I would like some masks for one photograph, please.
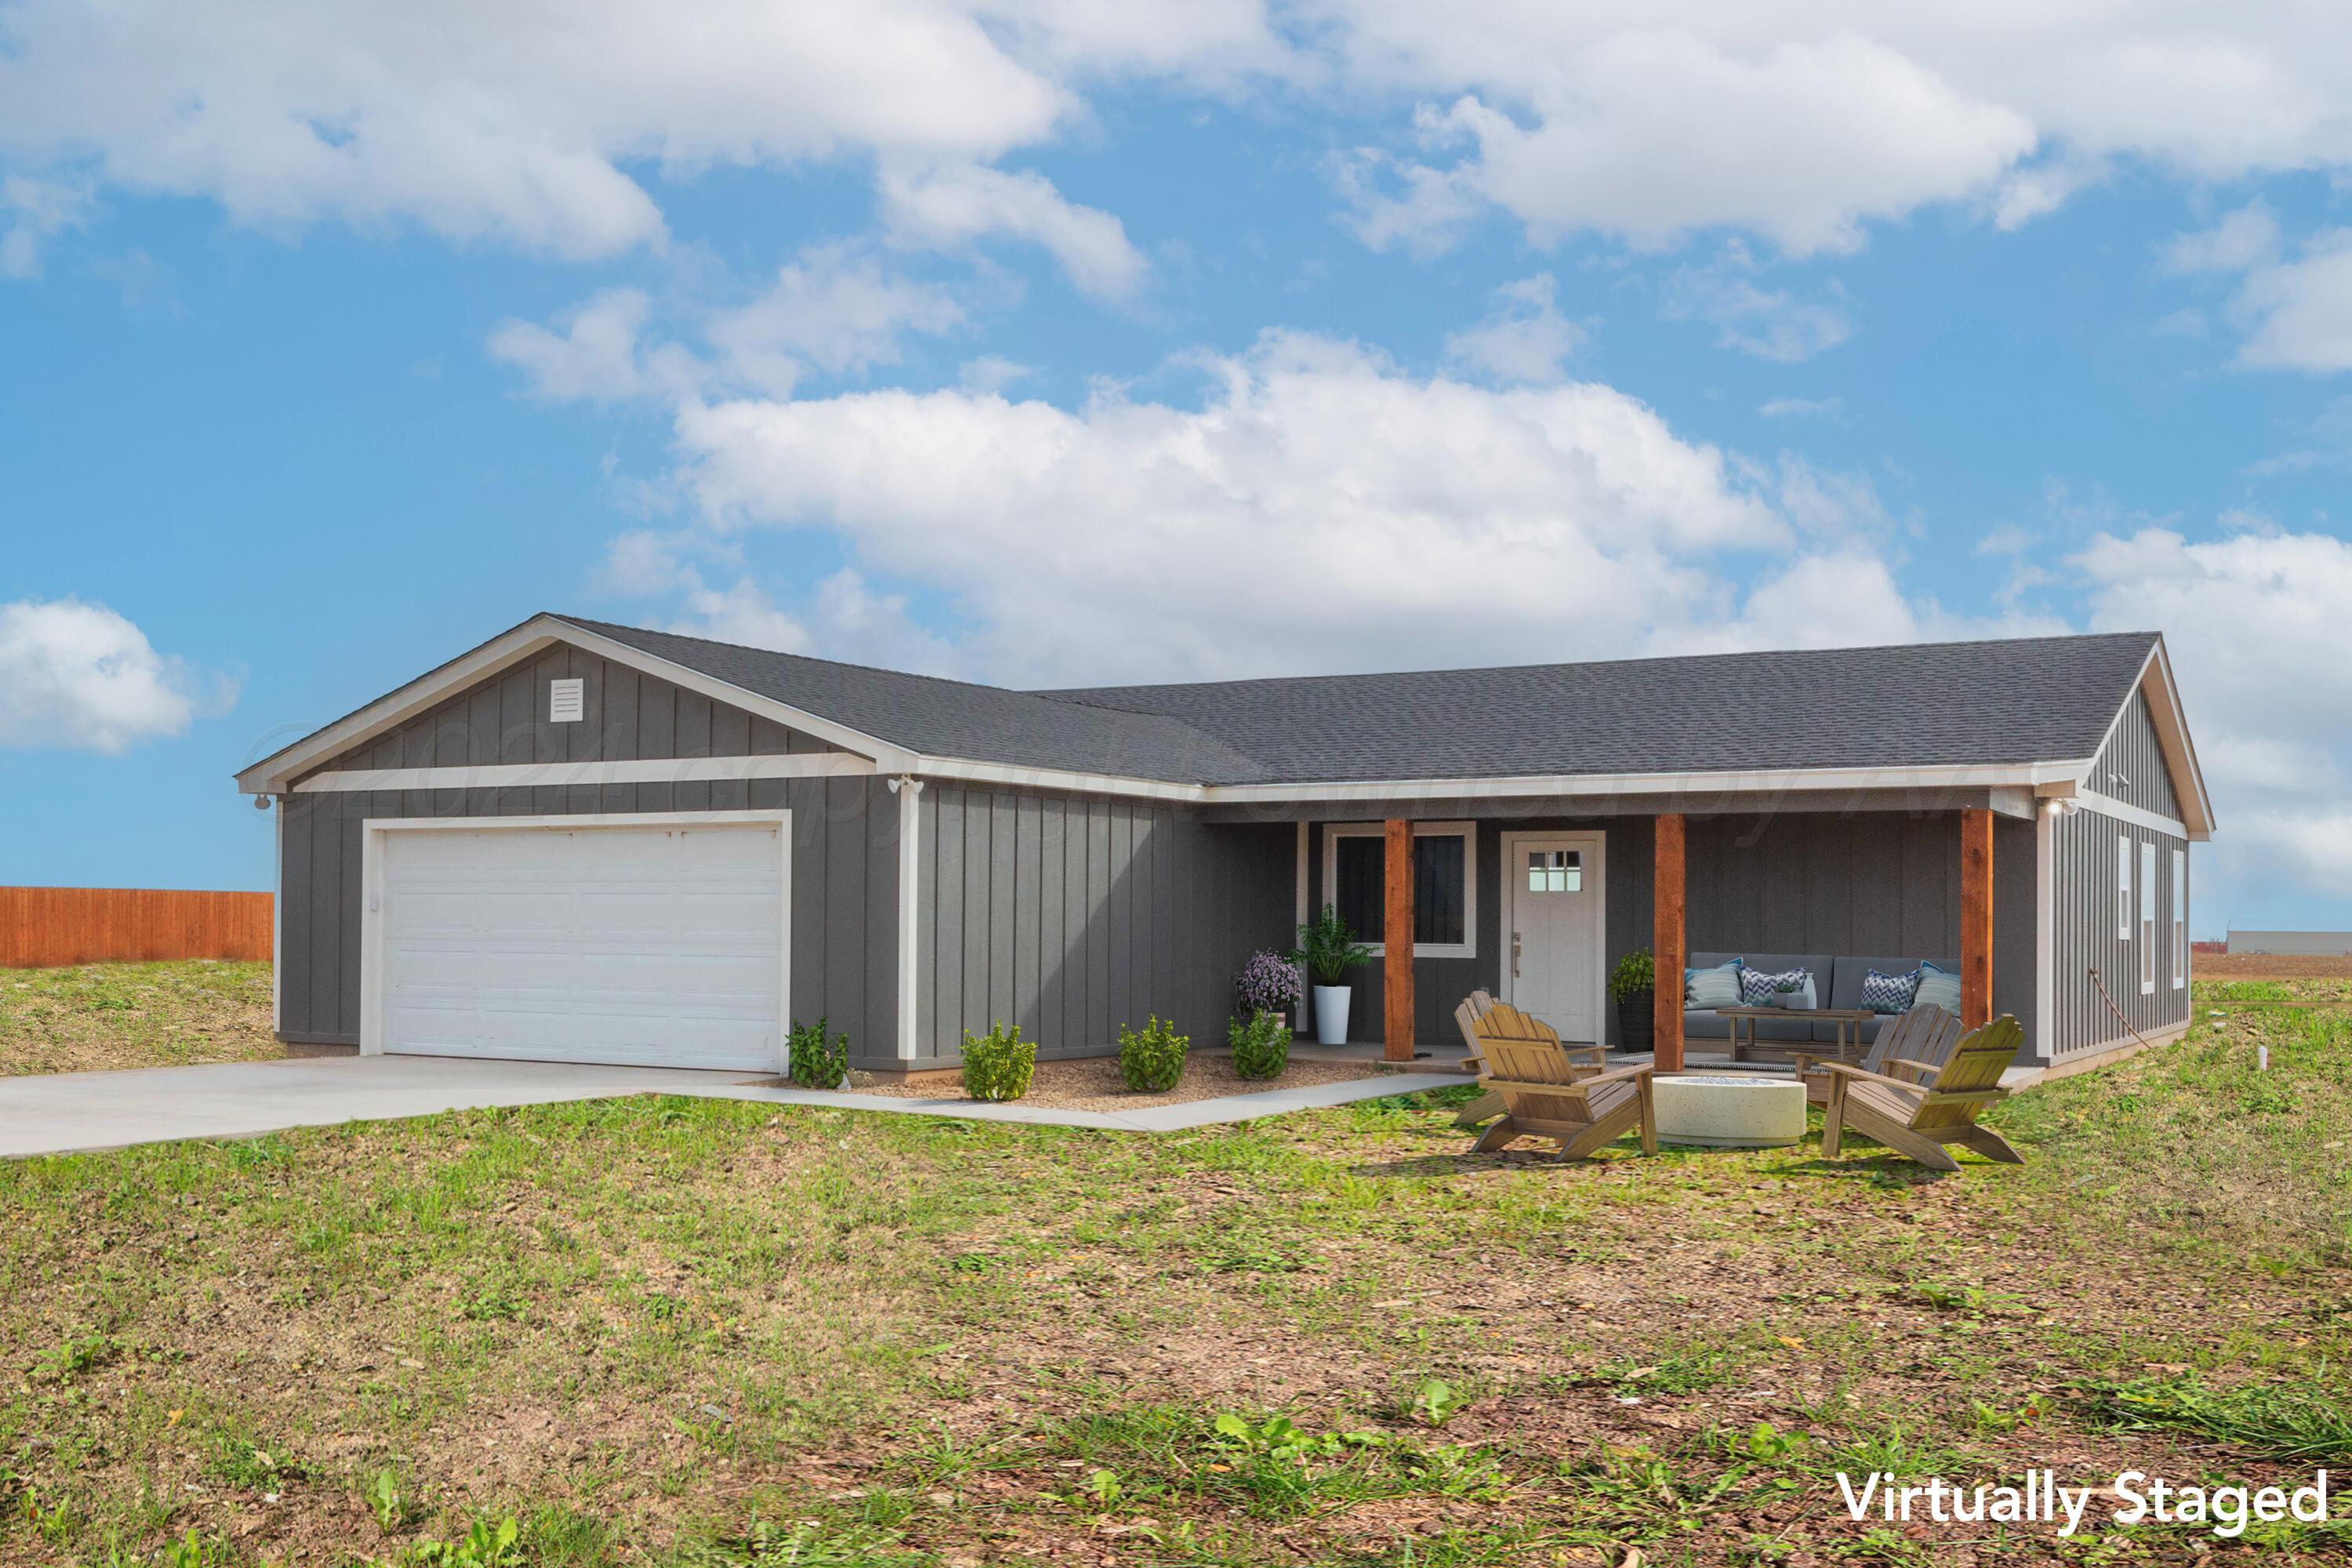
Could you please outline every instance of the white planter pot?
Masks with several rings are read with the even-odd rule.
[[[1312,987],[1317,1040],[1327,1047],[1347,1044],[1351,992],[1346,985],[1329,986],[1318,984]]]

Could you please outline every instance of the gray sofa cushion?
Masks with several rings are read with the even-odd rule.
[[[1923,960],[1916,957],[1840,957],[1828,1007],[1847,1010],[1859,1008],[1862,984],[1868,971],[1873,967],[1888,973],[1907,973],[1917,968]],[[1836,1025],[1823,1021],[1811,1026],[1814,1039],[1832,1043],[1839,1037]],[[1866,1045],[1874,1041],[1884,1020],[1875,1018],[1860,1025],[1860,1039]],[[1947,966],[1942,959],[1931,960],[1940,967],[1957,968],[1957,963]]]

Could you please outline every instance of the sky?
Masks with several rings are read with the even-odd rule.
[[[271,826],[230,784],[236,768],[543,608],[1009,685],[1092,684],[2115,629],[2166,634],[2221,825],[2199,856],[2196,927],[2352,926],[2352,557],[2340,496],[2352,468],[2352,11],[2320,3],[1884,5],[1852,0],[1459,0],[1440,8],[1400,0],[862,0],[856,5],[423,0],[287,8],[249,0],[0,0],[0,883],[265,888]]]

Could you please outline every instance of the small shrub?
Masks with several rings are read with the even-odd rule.
[[[1654,990],[1655,982],[1654,961],[1650,950],[1643,949],[1622,955],[1612,969],[1608,984],[1612,997],[1621,1000]]]
[[[1276,1011],[1260,1010],[1244,1019],[1229,1019],[1228,1037],[1234,1068],[1238,1075],[1248,1079],[1272,1079],[1286,1070],[1291,1033],[1286,1022]]]
[[[1263,949],[1251,956],[1235,977],[1234,991],[1239,1011],[1244,1016],[1265,1012],[1280,1013],[1295,1006],[1299,998],[1299,978],[1297,967],[1280,953]]]
[[[1157,1093],[1172,1089],[1182,1076],[1190,1037],[1174,1033],[1171,1024],[1163,1024],[1155,1015],[1140,1033],[1122,1025],[1119,1033],[1119,1059],[1122,1077],[1129,1090]]]
[[[1017,1100],[1027,1094],[1033,1079],[1035,1063],[1036,1042],[1022,1040],[1017,1024],[1009,1030],[998,1021],[985,1036],[975,1037],[967,1031],[963,1047],[963,1081],[967,1096],[979,1100],[1002,1101]]]
[[[829,1016],[822,1016],[813,1025],[793,1024],[788,1035],[789,1076],[793,1083],[808,1089],[835,1089],[841,1088],[846,1077],[848,1038],[845,1033],[828,1035]]]

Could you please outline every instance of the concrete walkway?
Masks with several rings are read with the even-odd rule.
[[[0,1079],[0,1157],[98,1150],[186,1138],[244,1137],[294,1128],[424,1115],[452,1110],[565,1102],[649,1092],[677,1093],[747,1081],[747,1074],[393,1056],[314,1058]]]
[[[1472,1081],[1457,1076],[1417,1073],[1192,1101],[1112,1114],[1025,1105],[812,1091],[779,1085],[772,1076],[724,1072],[394,1056],[320,1058],[0,1079],[0,1158],[100,1150],[191,1138],[247,1137],[296,1128],[431,1114],[452,1110],[554,1103],[652,1093],[1034,1124],[1164,1132]]]
[[[1022,1102],[989,1103],[962,1099],[918,1099],[868,1094],[815,1091],[771,1084],[692,1087],[668,1091],[696,1096],[893,1113],[945,1116],[967,1120],[1155,1132],[1170,1132],[1476,1082],[1474,1077],[1415,1071],[1353,1080],[1192,1100],[1159,1107],[1111,1112],[1031,1105]]]

